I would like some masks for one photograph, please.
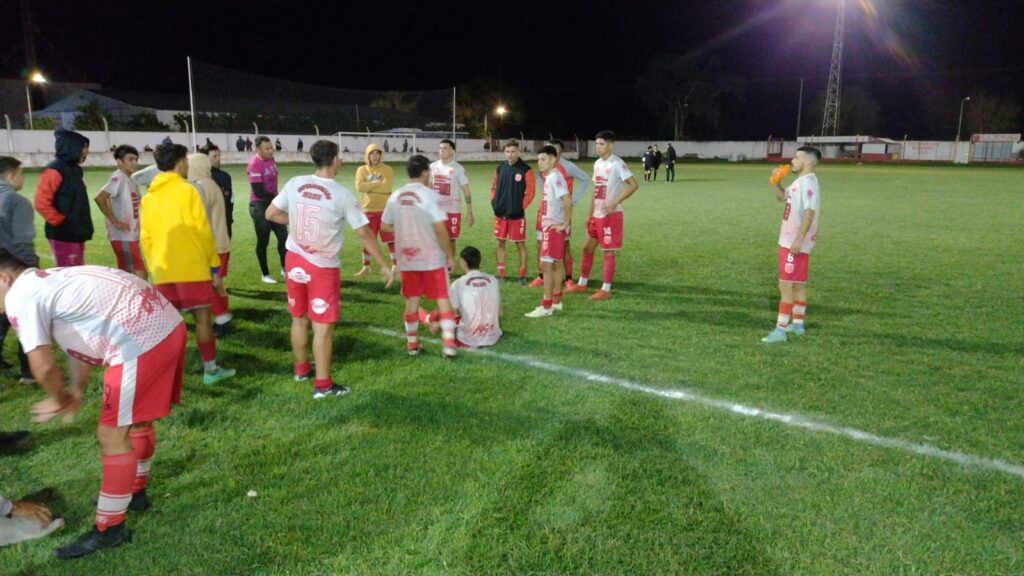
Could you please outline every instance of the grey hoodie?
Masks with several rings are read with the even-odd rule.
[[[33,242],[35,234],[34,213],[31,203],[25,198],[19,195],[9,183],[0,178],[0,247],[12,254],[30,267],[38,267],[39,260],[34,250]]]

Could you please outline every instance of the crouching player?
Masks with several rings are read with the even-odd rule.
[[[419,353],[418,333],[420,297],[424,296],[437,302],[443,338],[443,356],[450,358],[456,357],[454,315],[448,295],[448,272],[453,266],[453,255],[447,227],[447,214],[440,209],[438,194],[426,185],[430,180],[430,163],[423,155],[414,155],[408,161],[406,169],[410,181],[391,195],[384,210],[381,229],[389,233],[394,233],[398,266],[402,274],[402,294],[406,299],[404,318],[407,337],[407,350],[411,356]]]
[[[452,283],[449,292],[451,305],[456,317],[456,346],[470,348],[493,346],[503,334],[500,325],[500,292],[497,279],[490,275],[479,270],[481,259],[481,252],[476,247],[468,246],[460,252],[460,267],[464,275]],[[440,329],[439,313],[428,314],[421,309],[420,320],[428,324],[431,333],[436,333]]]
[[[146,487],[155,446],[155,434],[152,422],[168,415],[172,404],[180,401],[187,334],[183,318],[157,290],[133,274],[101,266],[81,266],[44,270],[30,268],[4,250],[0,250],[0,308],[5,309],[28,356],[31,372],[50,397],[33,406],[36,422],[45,422],[62,415],[67,423],[78,412],[89,375],[88,364],[107,366],[103,377],[104,389],[97,434],[102,456],[102,480],[93,527],[72,543],[54,551],[60,559],[76,558],[129,541],[129,534],[124,525],[127,510],[142,510],[149,506]],[[72,365],[73,387],[68,389],[50,346],[55,343],[65,350]]]
[[[562,310],[562,288],[565,277],[564,259],[566,232],[570,224],[572,209],[572,198],[565,179],[555,167],[558,161],[558,152],[554,146],[546,145],[539,151],[537,161],[544,180],[542,200],[540,211],[542,232],[541,249],[541,260],[544,279],[544,294],[540,306],[524,316],[531,318],[551,316],[554,310]]]

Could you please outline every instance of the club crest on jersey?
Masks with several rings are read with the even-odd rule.
[[[419,254],[421,250],[419,248],[411,247],[406,247],[401,250],[402,255],[409,259],[413,258]]]
[[[523,178],[522,175],[522,174],[517,173],[514,178],[516,182],[521,182]]]

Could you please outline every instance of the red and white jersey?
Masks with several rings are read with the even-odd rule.
[[[786,190],[786,200],[779,239],[779,246],[786,248],[790,248],[802,225],[806,209],[814,210],[814,217],[802,244],[801,252],[809,253],[815,244],[818,226],[820,199],[820,188],[816,174],[812,173],[797,178]]]
[[[461,213],[461,202],[462,188],[470,183],[464,169],[459,163],[453,160],[450,164],[444,164],[440,159],[430,164],[431,187],[438,195],[441,210],[447,213]]]
[[[607,160],[598,158],[594,164],[593,178],[594,186],[594,205],[593,218],[604,218],[608,212],[603,208],[606,202],[618,198],[626,181],[633,176],[625,162],[612,153]],[[621,212],[622,208],[619,204],[613,212]]]
[[[313,264],[323,268],[340,268],[340,253],[343,243],[343,226],[346,222],[353,230],[367,225],[369,221],[363,212],[359,202],[351,191],[331,179],[323,178],[313,175],[293,177],[271,203],[289,215],[289,232],[286,243],[287,250],[297,253]]]
[[[181,315],[154,287],[130,273],[100,266],[87,265],[45,270],[33,268],[24,271],[15,281],[5,298],[6,312],[26,352],[55,342],[71,356],[92,365],[118,365],[135,359],[161,343],[182,320]]]
[[[449,293],[453,309],[461,311],[461,318],[457,330],[457,339],[470,347],[490,346],[496,343],[503,334],[499,324],[500,306],[500,292],[497,278],[478,270],[473,270],[452,283]]]
[[[117,221],[129,223],[129,231],[124,232],[112,226],[109,220],[105,220],[108,239],[112,241],[139,241],[139,207],[140,197],[137,184],[134,179],[118,169],[114,171],[100,191],[109,194],[111,209]]]
[[[446,255],[438,240],[434,226],[435,222],[447,222],[447,214],[440,208],[437,194],[431,189],[419,183],[408,183],[392,193],[383,212],[382,221],[393,226],[395,230],[395,253],[399,269],[403,271],[425,271],[446,267]]]
[[[561,171],[553,168],[545,174],[543,180],[542,200],[540,208],[541,230],[554,226],[565,223],[565,215],[562,203],[562,198],[569,194],[568,185]]]

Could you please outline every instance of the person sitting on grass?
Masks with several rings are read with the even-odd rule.
[[[460,253],[460,267],[464,275],[452,283],[449,290],[449,296],[452,308],[456,316],[456,345],[465,348],[475,348],[495,345],[503,334],[500,325],[501,306],[499,285],[496,278],[479,270],[481,259],[481,252],[473,246],[467,246]],[[431,333],[436,334],[440,329],[440,315],[436,312],[428,314],[422,307],[419,312],[420,321],[427,325]]]

